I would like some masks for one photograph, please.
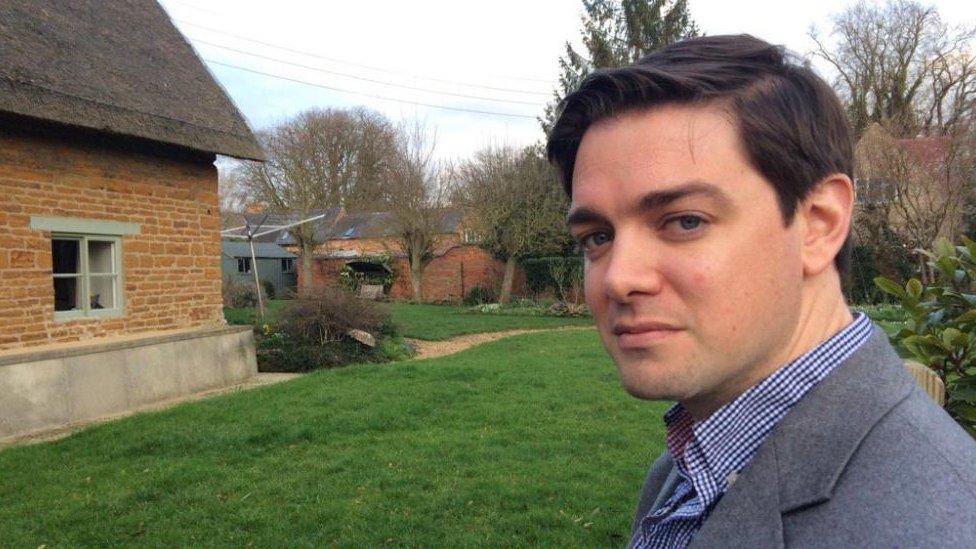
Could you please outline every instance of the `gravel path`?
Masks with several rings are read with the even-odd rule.
[[[450,355],[480,344],[526,333],[544,332],[570,330],[591,330],[591,327],[568,326],[560,328],[521,329],[497,332],[482,333],[460,336],[444,341],[430,341],[408,338],[404,340],[416,346],[418,352],[412,360],[432,358]]]

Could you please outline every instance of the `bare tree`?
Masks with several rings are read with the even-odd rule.
[[[221,158],[217,161],[218,171],[218,205],[220,212],[222,229],[231,228],[240,224],[242,214],[246,210],[247,202],[246,194],[235,174],[238,163]]]
[[[976,186],[976,143],[971,126],[956,126],[949,135],[911,139],[896,139],[886,128],[876,124],[869,128],[855,150],[861,204],[873,216],[867,219],[875,221],[866,227],[886,225],[901,237],[911,249],[929,248],[939,236],[955,240],[962,229],[963,216]],[[923,279],[929,278],[923,259],[918,257],[920,271]]]
[[[308,218],[324,209],[350,205],[360,206],[370,201],[377,194],[389,165],[396,156],[394,128],[390,122],[377,113],[360,109],[349,111],[330,109],[306,111],[271,129],[258,133],[258,138],[266,152],[266,163],[240,163],[234,173],[235,182],[250,200],[264,203],[271,212],[286,214],[295,220]],[[312,284],[312,256],[320,243],[314,224],[305,224],[289,229],[301,249],[303,289],[309,289]]]
[[[835,86],[846,104],[851,122],[859,136],[871,123],[883,123],[899,137],[946,134],[973,114],[976,97],[976,68],[971,47],[976,28],[947,25],[940,17],[936,9],[911,0],[889,0],[882,7],[862,0],[834,17],[831,35],[837,44],[830,48],[813,29],[810,34],[817,44],[815,54],[828,62],[837,72]]]
[[[437,238],[444,214],[444,206],[442,202],[443,172],[433,158],[437,135],[420,120],[402,122],[398,127],[396,143],[398,152],[388,168],[384,201],[391,216],[392,227],[402,252],[406,254],[410,273],[414,301],[423,302],[423,272],[434,256]]]
[[[482,246],[506,262],[499,302],[505,304],[510,298],[517,260],[530,252],[556,251],[565,243],[566,235],[564,217],[567,205],[563,192],[555,183],[555,176],[550,166],[535,147],[519,149],[504,147],[487,149],[477,153],[473,159],[461,164],[457,170],[459,187],[456,192],[456,199],[464,209],[470,226],[478,236]]]

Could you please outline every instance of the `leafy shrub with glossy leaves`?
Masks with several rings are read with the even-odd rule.
[[[884,277],[875,278],[875,283],[882,291],[897,298],[908,317],[905,327],[890,335],[892,342],[908,353],[911,357],[935,371],[945,383],[947,396],[946,409],[955,420],[976,438],[976,242],[963,236],[963,245],[955,246],[945,239],[938,241],[934,251],[919,250],[928,258],[927,262],[934,274],[934,283],[925,286],[916,278],[910,279],[904,287]]]

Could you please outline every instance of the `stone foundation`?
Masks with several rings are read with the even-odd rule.
[[[17,436],[109,415],[204,390],[238,384],[257,373],[252,329],[248,327],[226,326],[96,341],[90,343],[53,346],[25,352],[0,354],[0,439]]]

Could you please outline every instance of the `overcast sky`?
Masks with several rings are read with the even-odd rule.
[[[160,0],[166,10],[255,129],[265,128],[308,108],[365,106],[383,113],[392,119],[421,118],[437,131],[437,155],[442,158],[465,158],[488,144],[525,145],[543,138],[537,120],[558,79],[558,61],[567,40],[578,44],[581,10],[579,0],[407,1],[338,1]],[[814,47],[807,34],[812,24],[829,34],[830,16],[843,10],[849,1],[688,0],[693,17],[705,34],[749,33],[806,55]],[[968,0],[931,1],[949,22],[976,24],[976,2]]]

